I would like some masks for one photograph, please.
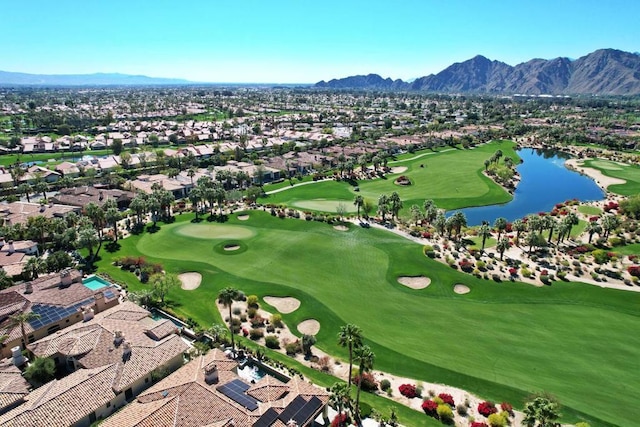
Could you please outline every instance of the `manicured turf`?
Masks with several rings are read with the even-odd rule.
[[[640,168],[636,165],[631,165],[605,160],[598,159],[596,160],[588,160],[584,161],[584,166],[600,170],[604,175],[625,180],[627,182],[623,184],[616,184],[608,186],[606,189],[614,193],[627,196],[636,194],[640,192]]]
[[[579,206],[578,207],[578,211],[583,214],[588,215],[599,215],[602,213],[602,209],[599,208],[594,206],[585,205],[581,205]]]
[[[389,167],[408,167],[402,174],[410,178],[412,186],[397,186],[394,181],[400,174],[390,174],[383,179],[359,181],[360,193],[355,192],[352,186],[346,182],[324,181],[304,186],[295,186],[287,190],[274,194],[260,200],[265,203],[280,203],[293,205],[300,202],[319,198],[346,202],[351,204],[358,193],[375,204],[381,194],[390,194],[396,190],[403,201],[405,212],[413,203],[422,206],[425,199],[434,199],[438,207],[448,209],[503,203],[510,201],[512,197],[499,186],[483,175],[484,161],[488,159],[498,150],[518,161],[518,157],[514,150],[514,143],[510,141],[496,141],[470,150],[458,149],[445,150],[438,152],[422,151],[389,163]]]
[[[213,304],[218,291],[225,286],[233,286],[249,294],[297,297],[302,303],[300,309],[283,317],[292,326],[308,318],[319,319],[322,326],[318,337],[318,346],[345,359],[347,354],[336,342],[337,331],[344,323],[355,323],[361,326],[376,355],[376,368],[417,379],[455,385],[497,401],[510,400],[519,408],[529,392],[546,391],[556,394],[564,406],[563,412],[569,422],[584,417],[596,425],[616,424],[631,425],[637,420],[632,411],[611,409],[636,407],[635,397],[640,390],[640,344],[638,307],[640,295],[582,284],[558,282],[542,289],[519,283],[497,283],[474,278],[424,257],[421,246],[386,231],[353,226],[346,232],[335,231],[329,224],[271,217],[268,212],[252,211],[248,221],[239,221],[233,216],[227,224],[189,222],[192,216],[180,215],[175,223],[161,226],[161,231],[121,240],[122,249],[117,254],[101,253],[100,270],[109,272],[114,278],[131,284],[131,290],[143,288],[130,274],[110,266],[111,257],[138,254],[161,263],[169,272],[199,271],[203,276],[202,285],[195,291],[171,290],[169,299],[172,309],[206,325],[221,319]],[[425,275],[432,279],[431,286],[422,290],[409,289],[397,283],[397,276]],[[218,250],[226,241],[247,245],[241,253]],[[251,230],[252,237],[228,236],[229,227]],[[467,296],[453,293],[455,283],[464,283],[472,290]]]

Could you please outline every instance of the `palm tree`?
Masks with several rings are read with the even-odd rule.
[[[548,243],[551,243],[553,233],[558,224],[557,220],[553,217],[551,216],[547,216],[543,219],[545,228],[549,230]]]
[[[105,219],[107,223],[113,225],[114,239],[117,243],[118,237],[118,222],[121,218],[121,215],[117,207],[109,207],[105,213]],[[109,199],[112,200],[114,199]]]
[[[382,217],[382,221],[385,222],[385,218],[386,214],[389,210],[388,203],[389,205],[389,199],[387,195],[383,194],[379,196],[378,203],[378,212],[380,213]]]
[[[350,388],[345,383],[341,382],[336,382],[331,386],[330,390],[330,394],[329,401],[331,405],[335,407],[337,411],[339,417],[342,413],[343,407],[348,404],[350,397]]]
[[[601,234],[603,230],[601,225],[596,221],[589,221],[586,226],[585,230],[588,234],[589,238],[588,241],[589,245],[592,241],[592,238],[594,234]]]
[[[509,247],[510,246],[509,241],[506,237],[503,237],[497,242],[496,247],[497,250],[500,254],[500,259],[502,262],[504,253]]]
[[[447,221],[447,220],[444,213],[445,212],[439,211],[436,216],[434,220],[434,226],[441,236],[443,236],[446,229]]]
[[[206,331],[214,342],[218,342],[225,336],[227,332],[227,328],[223,325],[218,323],[214,323],[211,327],[209,327]]]
[[[138,292],[131,292],[127,295],[129,300],[135,302],[140,305],[146,308],[150,307],[152,305],[154,297],[154,291],[146,289]]]
[[[461,234],[461,229],[467,225],[467,222],[465,214],[461,211],[457,211],[451,216],[453,223],[453,228],[456,232],[456,236]]]
[[[506,228],[508,223],[505,217],[500,217],[495,220],[494,224],[494,228],[496,228],[498,232],[498,234],[497,239],[500,240],[501,234]]]
[[[419,206],[414,204],[410,207],[410,211],[412,220],[413,223],[417,226],[419,222],[423,219],[424,216]]]
[[[362,331],[359,327],[353,324],[346,324],[340,328],[338,335],[339,345],[343,347],[347,347],[349,352],[349,364],[348,383],[348,387],[350,390],[352,378],[353,350],[361,345],[363,336]]]
[[[491,229],[487,222],[483,220],[483,223],[480,227],[478,231],[478,237],[479,235],[482,239],[481,251],[484,252],[485,245],[486,239],[490,237],[491,235]]]
[[[30,203],[30,195],[31,187],[29,184],[25,183],[20,183],[17,189],[18,192],[23,194],[27,199],[27,202]]]
[[[26,280],[33,280],[37,278],[39,274],[45,272],[45,264],[44,260],[40,257],[30,257],[24,266],[23,270],[23,274]]]
[[[360,218],[360,210],[363,204],[364,204],[364,200],[363,196],[359,195],[357,195],[354,200],[354,204],[357,208],[357,217]]]
[[[142,222],[142,217],[146,209],[147,204],[146,201],[146,196],[142,193],[135,196],[132,200],[129,206],[131,210],[136,213],[136,224],[139,226]]]
[[[189,192],[189,198],[192,204],[192,207],[195,213],[195,218],[196,222],[198,220],[199,208],[199,202],[201,201],[202,197],[202,192],[201,188],[196,186]]]
[[[7,275],[6,271],[4,269],[0,269],[0,289],[5,289],[13,285],[13,281],[11,277]]]
[[[356,398],[355,415],[358,421],[358,424],[361,425],[359,409],[360,394],[363,378],[364,373],[368,371],[373,368],[373,364],[375,359],[375,355],[369,346],[363,345],[356,348],[354,352],[355,353],[355,357],[359,362],[359,374],[360,378],[358,382]]]
[[[33,312],[23,312],[10,316],[10,325],[13,327],[20,326],[21,330],[22,338],[22,348],[25,349],[28,342],[25,324],[38,319],[42,316]]]
[[[403,208],[403,203],[398,193],[397,192],[393,192],[389,198],[388,201],[390,206],[390,210],[392,214],[392,220],[393,218],[397,219],[399,211]]]
[[[568,238],[571,234],[572,228],[573,226],[578,224],[579,223],[579,219],[576,213],[574,212],[569,212],[569,213],[565,218],[569,225],[567,236]]]
[[[604,232],[604,238],[607,239],[612,231],[613,231],[620,226],[620,221],[618,217],[614,215],[607,215],[603,217],[602,224],[602,228]]]
[[[218,296],[218,300],[224,307],[228,307],[229,313],[229,327],[231,338],[232,347],[232,351],[235,357],[235,349],[234,334],[232,328],[232,305],[234,301],[238,298],[239,292],[236,288],[226,287],[219,292]]]
[[[512,224],[512,228],[516,233],[516,241],[518,245],[519,243],[520,236],[522,232],[526,231],[527,227],[526,223],[521,219],[516,219]]]
[[[99,250],[94,254],[94,247],[100,245],[100,239],[95,230],[91,227],[86,227],[81,229],[78,233],[78,246],[82,248],[87,248],[89,251],[89,263],[92,263]]]

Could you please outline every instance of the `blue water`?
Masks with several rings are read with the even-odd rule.
[[[505,204],[461,209],[466,216],[468,225],[479,225],[484,221],[488,221],[492,225],[497,217],[504,217],[510,222],[534,213],[551,211],[557,203],[573,199],[585,201],[601,200],[605,198],[605,194],[596,184],[593,180],[577,172],[570,170],[563,165],[568,157],[562,153],[530,149],[518,150],[518,154],[524,161],[517,167],[521,180],[516,189],[513,200]],[[452,213],[447,211],[447,216]]]
[[[91,276],[82,280],[83,285],[92,290],[96,290],[100,289],[104,287],[110,287],[111,283],[108,282],[97,276]]]

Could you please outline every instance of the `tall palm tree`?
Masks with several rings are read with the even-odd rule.
[[[397,192],[393,192],[389,198],[388,201],[390,206],[390,210],[392,214],[392,220],[393,218],[397,219],[399,211],[403,208],[403,203],[398,193]]]
[[[354,204],[357,208],[357,217],[360,218],[360,210],[364,202],[364,200],[363,196],[359,195],[357,195],[354,200]]]
[[[572,229],[573,226],[578,224],[579,223],[579,219],[576,213],[574,212],[569,212],[567,216],[565,217],[567,222],[569,226],[567,237],[569,237],[571,233]]]
[[[491,235],[491,229],[487,222],[483,220],[483,224],[480,227],[478,231],[478,235],[480,236],[482,240],[481,251],[484,252],[484,250],[487,237],[488,239]]]
[[[550,216],[546,216],[544,219],[545,228],[549,230],[548,243],[551,243],[553,233],[556,228],[558,224],[557,220],[554,217]]]
[[[586,226],[585,230],[588,234],[589,238],[588,241],[589,245],[592,241],[593,235],[597,233],[597,234],[601,234],[603,230],[601,225],[596,221],[589,221]]]
[[[505,237],[503,237],[497,242],[496,247],[497,251],[500,253],[500,259],[502,262],[503,258],[504,252],[509,249],[510,243],[509,245],[509,240]]]
[[[31,186],[26,183],[22,183],[18,185],[17,191],[22,194],[27,198],[27,202],[30,203],[30,196]]]
[[[504,230],[505,232],[508,223],[506,218],[502,217],[500,217],[495,220],[494,224],[494,228],[496,228],[498,232],[497,240],[500,240],[501,235]]]
[[[32,312],[23,312],[10,316],[10,325],[13,327],[20,326],[21,330],[22,338],[22,348],[25,349],[28,342],[25,324],[38,319],[41,317],[40,315]]]
[[[452,215],[453,221],[453,227],[456,232],[456,236],[461,234],[461,230],[462,228],[467,226],[467,220],[465,214],[461,211],[457,211]]]
[[[516,219],[512,224],[512,228],[516,233],[516,244],[519,244],[520,236],[522,232],[526,231],[527,227],[526,223],[521,219]]]
[[[348,387],[350,390],[352,378],[353,354],[353,350],[361,345],[363,337],[362,330],[357,325],[351,324],[346,324],[340,328],[338,335],[339,344],[343,347],[347,347],[349,352],[349,362],[348,383]]]
[[[38,278],[39,274],[45,272],[45,262],[41,257],[35,256],[29,258],[24,266],[23,270],[23,274],[27,280],[33,280]]]
[[[232,351],[235,356],[235,347],[234,334],[232,328],[232,305],[234,301],[238,298],[239,292],[237,289],[230,287],[226,287],[220,291],[218,295],[218,300],[223,306],[228,308],[229,312],[229,327],[231,339],[232,347]]]
[[[218,342],[225,336],[227,332],[227,328],[223,325],[218,323],[213,323],[211,327],[209,327],[206,331],[214,342]]]
[[[389,205],[389,199],[387,195],[383,194],[379,196],[378,203],[378,211],[382,217],[382,221],[385,222],[386,217],[385,219],[386,214],[389,210],[388,203]]]
[[[359,409],[360,395],[363,378],[363,374],[373,368],[373,364],[375,359],[375,355],[369,346],[363,345],[356,348],[354,352],[356,358],[359,362],[359,370],[360,380],[358,381],[356,399],[355,411],[355,416],[358,421],[358,424],[361,425]]]

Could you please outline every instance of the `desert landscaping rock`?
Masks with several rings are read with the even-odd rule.
[[[181,282],[181,288],[184,290],[195,290],[200,286],[202,278],[201,274],[196,272],[187,272],[177,275]]]
[[[399,283],[412,289],[423,289],[429,286],[431,282],[430,278],[423,276],[412,277],[408,276],[402,276],[397,278]]]
[[[270,305],[276,308],[280,313],[287,314],[291,313],[295,311],[299,308],[301,303],[298,299],[291,297],[279,297],[265,296],[264,301]]]

